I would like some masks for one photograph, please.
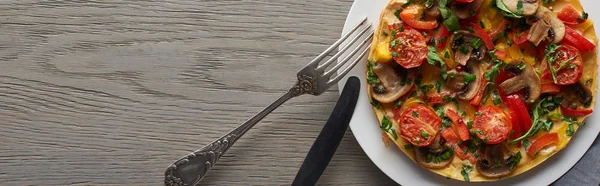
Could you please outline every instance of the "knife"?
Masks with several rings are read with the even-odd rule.
[[[314,185],[323,173],[334,154],[348,127],[356,105],[359,94],[360,86],[360,81],[357,77],[353,76],[347,79],[347,81],[335,107],[331,115],[309,151],[294,180],[292,184],[294,186]]]

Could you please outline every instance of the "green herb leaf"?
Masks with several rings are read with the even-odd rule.
[[[404,147],[406,150],[411,149],[415,148],[414,147],[414,145],[410,144],[405,144]]]
[[[413,111],[412,114],[414,117],[419,117],[419,114],[415,111]]]
[[[445,63],[439,56],[437,53],[436,48],[432,46],[429,46],[428,48],[428,52],[427,59],[428,63],[432,65],[438,65],[439,63],[440,68],[440,72],[443,80],[446,80],[447,78],[447,67]]]
[[[573,135],[575,131],[574,132],[574,127],[573,123],[569,123],[568,128],[566,130],[566,134],[567,136],[571,136]]]
[[[583,11],[582,15],[577,18],[578,23],[579,22],[583,22],[588,19],[588,15],[589,16],[587,12]]]
[[[464,178],[465,182],[470,182],[469,175],[469,174],[473,169],[472,167],[467,165],[463,165],[462,168],[461,174]]]
[[[367,65],[368,70],[367,73],[367,82],[372,85],[375,85],[380,83],[380,81],[378,77],[373,71],[373,62],[369,61]]]
[[[381,129],[384,129],[382,130],[387,131],[391,129],[392,125],[391,121],[385,116],[383,116],[381,123],[381,127],[380,125]]]
[[[496,0],[496,7],[497,7],[501,10],[502,10],[503,15],[507,17],[517,18],[521,18],[523,17],[522,15],[511,12],[508,8],[504,3],[503,0]],[[522,3],[522,1],[520,0],[521,2],[521,6],[523,6]]]
[[[403,102],[400,100],[394,103],[394,107],[400,107],[401,106]]]
[[[467,74],[464,76],[464,80],[465,84],[468,84],[476,80],[476,75],[472,74]]]
[[[482,40],[478,38],[474,38],[471,42],[471,44],[470,42],[471,46],[475,49],[479,49],[483,44],[483,41]]]
[[[394,57],[398,57],[400,55],[396,52],[390,52],[390,55]]]
[[[522,159],[522,155],[521,155],[520,151],[518,152],[513,156],[509,157],[508,161],[509,165],[510,165],[509,170],[514,170],[515,166],[519,164],[521,159]]]
[[[517,5],[517,11],[514,13],[517,15],[522,15],[523,11],[523,0],[518,0]]]
[[[427,132],[422,131],[420,134],[423,138],[428,139],[429,135]]]
[[[550,131],[551,130],[554,123],[553,121],[549,120],[544,120],[539,122],[541,122],[541,124],[542,128],[547,131]]]
[[[400,16],[400,14],[402,10],[399,9],[395,11],[394,14],[396,17],[397,18],[400,20],[402,20]]]
[[[459,19],[454,12],[447,7],[448,1],[449,0],[439,0],[439,4],[438,7],[443,18],[443,23],[447,28],[448,30],[452,32],[460,29],[459,20]]]
[[[464,54],[468,54],[469,50],[466,46],[462,45],[460,46],[458,47],[460,48],[458,48],[460,52]]]
[[[390,130],[392,135],[395,141],[396,140],[398,139],[398,136],[395,130]]]
[[[372,98],[371,103],[372,106],[377,108],[378,109],[382,109],[382,106],[377,100],[373,99]]]

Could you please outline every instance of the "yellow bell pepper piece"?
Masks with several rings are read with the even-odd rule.
[[[376,53],[375,60],[380,63],[387,63],[391,61],[392,59],[389,48],[389,43],[387,42],[381,42],[376,49]]]

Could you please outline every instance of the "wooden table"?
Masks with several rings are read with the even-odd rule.
[[[5,185],[162,185],[164,169],[174,160],[212,141],[252,116],[281,95],[294,83],[297,71],[339,37],[351,0],[284,0],[194,1],[175,0],[171,1],[49,1],[0,1],[0,184]],[[202,182],[207,185],[286,185],[291,183],[309,148],[331,112],[339,93],[335,88],[318,97],[304,96],[289,101],[266,118],[236,143]],[[348,131],[335,156],[318,183],[325,185],[394,185],[393,181],[375,167],[358,145],[352,133]]]

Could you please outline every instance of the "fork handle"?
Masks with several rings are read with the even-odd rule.
[[[259,113],[236,128],[220,138],[198,150],[195,151],[190,154],[179,159],[169,166],[165,172],[165,185],[172,186],[197,185],[206,174],[219,159],[238,139],[267,115],[291,98],[307,93],[313,94],[316,89],[316,83],[313,78],[299,77],[295,86],[293,87],[281,97],[268,106]]]

